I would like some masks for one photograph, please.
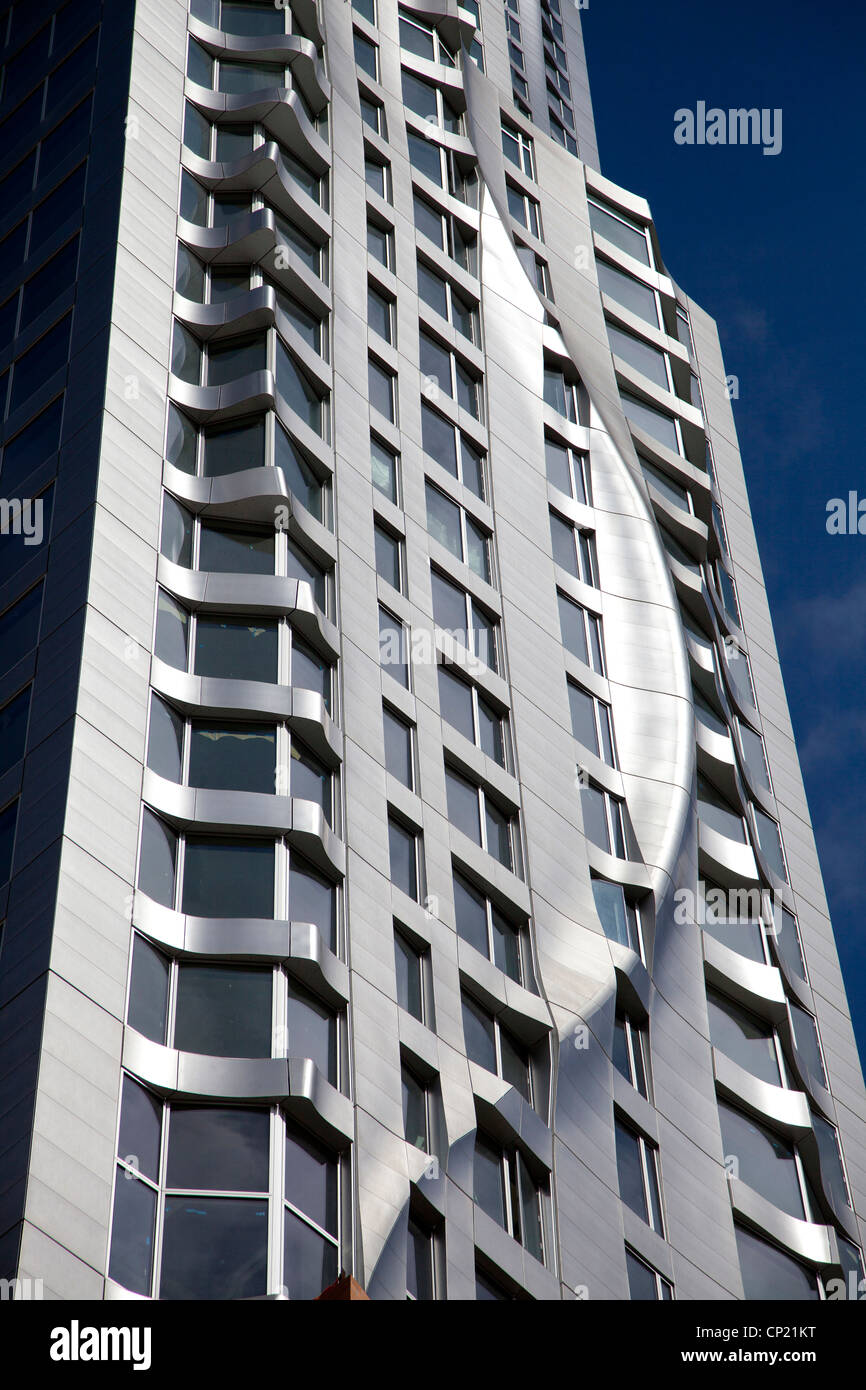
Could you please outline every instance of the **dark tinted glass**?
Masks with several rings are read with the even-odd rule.
[[[39,631],[43,586],[39,583],[0,616],[0,673],[9,670],[36,645]]]
[[[165,1044],[169,978],[169,964],[166,958],[142,937],[135,935],[127,1021],[131,1027],[153,1041],[161,1044]],[[121,1150],[121,1157],[125,1156],[126,1150]]]
[[[194,722],[190,731],[189,786],[266,793],[273,794],[275,786],[276,730],[262,725],[216,725]]]
[[[421,961],[420,955],[399,933],[395,933],[395,963],[398,1004],[419,1020],[423,1018],[422,1005]]]
[[[30,703],[31,687],[28,687],[0,710],[0,776],[23,757],[24,753]]]
[[[265,436],[264,418],[261,418],[226,429],[206,433],[204,444],[204,474],[209,478],[264,466]]]
[[[177,837],[172,831],[146,808],[143,814],[138,885],[142,892],[167,907],[174,907],[175,872],[177,849]]]
[[[93,76],[96,62],[98,33],[94,31],[49,77],[46,105],[46,112],[59,104],[81,83]]]
[[[239,619],[203,615],[198,618],[195,663],[196,674],[234,679],[256,680],[273,683],[277,678],[278,632],[276,621],[261,618],[252,624]]]
[[[293,853],[291,857],[289,877],[289,915],[291,920],[297,922],[307,922],[317,926],[328,949],[336,951],[336,887],[304,861],[301,857]]]
[[[42,313],[74,283],[77,262],[79,238],[76,236],[61,249],[24,287],[19,332]]]
[[[168,1188],[225,1191],[264,1191],[268,1189],[270,1116],[267,1111],[215,1106],[190,1107],[174,1106],[171,1113],[166,1181]]]
[[[57,372],[66,367],[68,358],[71,327],[71,315],[67,314],[31,348],[17,360],[14,366],[9,406],[10,413],[16,410]]]
[[[336,1234],[338,1217],[337,1202],[337,1163],[334,1155],[300,1130],[287,1126],[286,1137],[285,1192],[287,1201],[329,1233]]]
[[[311,1058],[323,1076],[334,1086],[337,1082],[337,1026],[335,1014],[316,997],[290,980],[288,986],[287,1029],[288,1053],[291,1058]]]
[[[31,221],[30,254],[56,231],[74,216],[80,215],[84,191],[86,164],[82,163],[33,212]]]
[[[283,1280],[290,1300],[301,1301],[312,1301],[336,1280],[338,1272],[338,1250],[334,1243],[325,1239],[321,1234],[288,1209],[285,1214],[284,1259]]]
[[[217,840],[187,840],[182,911],[204,917],[231,917],[272,918],[274,910],[274,846],[272,842],[224,842]]]
[[[157,1195],[153,1188],[134,1178],[126,1169],[117,1168],[113,1218],[109,1277],[133,1293],[149,1295],[151,1290],[154,1227]]]
[[[179,1050],[216,1056],[265,1058],[271,1055],[271,1014],[272,974],[270,970],[223,965],[198,965],[182,962],[178,969],[177,997],[174,1045]]]
[[[121,1111],[121,1119],[118,1143],[118,1156],[146,1176],[156,1181],[158,1177],[161,1139],[162,1103],[148,1091],[129,1076],[124,1076]]]
[[[92,106],[92,97],[88,96],[48,135],[41,141],[38,176],[40,180],[45,177],[75,150],[89,135]]]
[[[265,1294],[267,1285],[267,1202],[240,1198],[169,1198],[165,1200],[164,1230],[160,1298],[164,1300],[230,1300],[259,1297]]]
[[[58,449],[64,397],[60,396],[45,409],[23,430],[4,447],[1,475],[5,494],[11,496],[14,485]]]
[[[262,534],[255,532],[228,530],[202,523],[200,538],[199,569],[207,571],[237,573],[274,574],[274,537],[272,533]]]

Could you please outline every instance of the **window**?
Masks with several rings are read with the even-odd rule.
[[[643,959],[643,946],[640,913],[638,906],[627,898],[622,885],[593,876],[591,880],[594,902],[605,936],[632,950]]]
[[[430,1095],[427,1087],[404,1062],[401,1069],[402,1108],[403,1112],[404,1136],[408,1144],[426,1153],[431,1151]]]
[[[367,219],[367,245],[368,253],[379,263],[390,270],[394,270],[394,248],[393,231]]]
[[[777,1036],[774,1028],[725,996],[708,989],[707,998],[710,1038],[712,1045],[742,1068],[770,1085],[779,1086],[783,1084],[782,1057]]]
[[[673,1299],[673,1289],[671,1283],[626,1247],[626,1259],[629,1288],[629,1298],[633,1301],[668,1301]]]
[[[700,772],[697,778],[697,790],[698,812],[700,820],[718,833],[730,839],[746,844],[746,836],[742,813],[731,804]]]
[[[699,923],[707,933],[729,948],[761,964],[766,963],[761,918],[760,892],[757,892],[757,902],[748,890],[725,890],[709,880],[699,880]]]
[[[274,1039],[271,1023],[274,976],[273,969],[212,962],[170,961],[141,936],[135,935],[127,1023],[152,1041],[184,1051],[212,1056],[262,1058],[272,1057]]]
[[[370,328],[388,343],[393,344],[395,340],[395,308],[394,301],[374,287],[372,283],[368,282],[368,324]]]
[[[686,488],[676,482],[660,469],[637,453],[641,468],[648,483],[672,505],[685,512],[692,513],[693,509],[691,494]]]
[[[478,175],[474,165],[467,163],[464,157],[408,129],[407,141],[410,164],[415,171],[469,206],[476,207],[478,203]]]
[[[646,229],[623,213],[601,205],[594,197],[590,197],[588,204],[590,224],[593,231],[648,267],[652,264]]]
[[[198,720],[184,720],[158,696],[152,695],[147,765],[160,776],[195,787],[274,794],[275,785],[277,726]]]
[[[244,0],[240,3],[233,3],[229,0],[222,0],[219,9],[219,28],[228,34],[257,36],[285,32],[285,16],[292,11],[278,9],[274,13],[274,7],[266,3],[252,3],[248,0]]]
[[[387,706],[383,704],[383,718],[386,771],[411,790],[414,790],[415,779],[413,737],[414,733],[413,726]]]
[[[392,423],[396,422],[397,405],[396,386],[397,379],[395,374],[371,357],[368,361],[368,381],[370,406]]]
[[[41,581],[0,615],[0,674],[4,674],[12,668],[37,645],[42,607],[43,586]]]
[[[618,858],[628,858],[628,850],[622,801],[596,785],[591,783],[582,786],[580,791],[585,835],[590,841],[606,852]]]
[[[814,1017],[789,997],[788,1002],[792,1030],[795,1046],[808,1073],[820,1086],[826,1088],[827,1082],[817,1025]]]
[[[32,687],[28,686],[9,701],[0,710],[0,777],[4,774],[24,757]]]
[[[440,664],[438,669],[439,700],[442,717],[450,726],[456,729],[501,766],[507,768],[509,764],[508,729],[507,715],[499,712],[490,701],[481,694],[476,686],[464,680],[450,667]]]
[[[375,0],[352,0],[352,7],[372,25],[376,25],[376,7]]]
[[[399,592],[403,592],[403,540],[377,521],[374,526],[376,571],[379,576]]]
[[[437,462],[481,500],[485,498],[484,473],[484,457],[482,451],[452,423],[423,401],[421,405],[422,423],[422,446],[425,453]]]
[[[618,1011],[615,1018],[612,1060],[617,1069],[644,1098],[649,1099],[648,1081],[648,1057],[647,1036],[645,1027],[639,1026],[625,1013]]]
[[[489,584],[491,580],[490,553],[490,536],[471,517],[466,510],[429,482],[426,485],[426,501],[428,530],[432,538],[451,552],[457,559],[466,564],[480,578]]]
[[[556,94],[552,93],[548,83],[549,117],[550,133],[553,139],[574,155],[578,154],[577,142],[571,128],[574,126],[574,118],[570,106]]]
[[[431,573],[434,621],[437,627],[465,646],[469,652],[495,672],[499,673],[498,620],[489,616],[472,596],[434,570]]]
[[[453,259],[465,270],[474,276],[477,272],[477,236],[473,229],[463,224],[453,214],[445,212],[416,192],[414,196],[414,216],[417,231],[427,238]]]
[[[502,808],[491,794],[459,773],[446,766],[445,772],[449,821],[484,850],[492,855],[508,870],[520,874],[518,819],[510,811]]]
[[[620,395],[623,411],[627,419],[673,452],[681,454],[680,437],[677,421],[671,416],[655,408],[622,389]]]
[[[404,107],[418,116],[426,123],[435,124],[454,134],[462,134],[462,117],[449,98],[443,90],[406,69],[402,70],[402,91]]]
[[[495,906],[487,895],[472,885],[456,867],[453,871],[453,886],[456,928],[459,936],[493,962],[496,966],[517,983],[523,983],[523,934],[518,926],[508,920]]]
[[[535,281],[536,287],[541,295],[552,301],[554,296],[548,263],[537,255],[533,257]]]
[[[767,791],[771,791],[763,740],[760,735],[744,724],[742,720],[738,719],[737,723],[745,762],[747,769],[754,782]]]
[[[449,322],[472,343],[479,343],[479,324],[477,307],[453,287],[451,282],[434,270],[420,259],[417,263],[418,291],[420,299]]]
[[[274,919],[274,872],[276,849],[274,841],[240,839],[231,841],[201,836],[184,836],[174,833],[146,809],[143,816],[139,882],[140,890],[164,905],[199,917],[234,917]]]
[[[421,860],[421,835],[415,829],[411,829],[389,812],[388,823],[391,883],[415,901],[420,901],[422,869]]]
[[[437,391],[457,401],[458,405],[477,420],[482,418],[481,379],[461,358],[425,333],[420,332],[420,372],[425,381],[424,395],[428,397]]]
[[[408,1224],[407,1251],[407,1299],[411,1301],[430,1301],[436,1299],[435,1244],[435,1237],[433,1232],[425,1228],[410,1217]]]
[[[337,1159],[317,1141],[286,1121],[285,1201],[285,1225],[283,1263],[283,1283],[291,1300],[311,1300],[336,1280],[339,1266],[339,1166]]]
[[[772,934],[775,942],[776,952],[785,970],[798,979],[806,981],[806,974],[796,917],[786,908],[777,902],[774,908],[774,921],[768,927]]]
[[[644,1136],[633,1130],[617,1117],[615,1122],[616,1153],[620,1195],[624,1203],[659,1234],[664,1235],[662,1218],[657,1150]]]
[[[575,578],[590,586],[598,587],[598,567],[593,533],[578,528],[555,512],[551,510],[550,515],[551,538],[554,562]]]
[[[580,423],[580,415],[576,383],[567,380],[562,370],[544,367],[544,400],[547,405],[573,423]]]
[[[356,65],[370,77],[374,80],[378,81],[378,46],[355,30],[353,34],[354,54]]]
[[[466,1054],[469,1060],[494,1073],[516,1089],[528,1103],[532,1104],[532,1071],[529,1049],[524,1045],[492,1015],[463,990],[461,997],[464,1040]]]
[[[399,8],[399,32],[400,44],[403,49],[427,60],[451,67],[456,67],[456,58],[440,37],[436,29]]]
[[[64,397],[60,395],[2,448],[2,476],[4,493],[8,496],[13,495],[19,481],[57,451],[59,446]]]
[[[812,1272],[774,1245],[742,1227],[735,1226],[738,1255],[746,1300],[807,1301],[819,1299],[817,1280]]]
[[[389,162],[381,157],[377,153],[368,150],[365,155],[365,180],[368,188],[387,202],[391,202],[391,170]]]
[[[425,995],[423,974],[424,962],[422,953],[399,931],[394,929],[395,964],[398,1004],[420,1022],[425,1022]]]
[[[536,199],[508,181],[506,187],[508,208],[511,217],[538,239],[542,239],[540,211],[540,205]]]
[[[733,581],[725,566],[718,560],[715,566],[715,571],[717,586],[728,618],[738,627],[742,625],[736,593]]]
[[[544,1244],[542,1232],[541,1185],[532,1175],[521,1151],[516,1148],[504,1148],[479,1133],[476,1138],[474,1168],[474,1199],[479,1207],[538,1260],[544,1260]]]
[[[359,88],[359,101],[362,120],[366,126],[383,139],[387,139],[387,124],[385,111],[382,103],[366,95]]]
[[[786,882],[788,881],[780,829],[778,823],[752,803],[752,808],[760,850],[770,868],[776,876]]]
[[[209,613],[190,614],[164,591],[159,590],[154,655],[168,664],[184,671],[188,669],[191,654],[193,674],[232,679],[259,680],[274,684],[278,678],[278,625],[275,620],[258,617],[254,619]]]
[[[661,326],[657,297],[655,291],[640,281],[597,258],[596,266],[600,291],[657,329]]]
[[[15,800],[0,811],[0,884],[7,882],[11,876],[19,802]]]
[[[570,680],[567,682],[573,735],[576,739],[597,756],[613,767],[617,766],[613,740],[611,707]]]
[[[399,492],[398,483],[399,464],[398,455],[374,437],[370,439],[372,483],[375,488],[393,503],[397,505]]]
[[[560,491],[586,505],[591,505],[591,496],[589,474],[589,461],[587,456],[576,451],[571,447],[545,435],[545,455],[548,481]]]
[[[812,1123],[819,1149],[821,1170],[824,1186],[837,1210],[843,1212],[852,1206],[850,1194],[844,1171],[838,1132],[834,1126],[813,1110],[812,1115]]]
[[[621,359],[641,374],[666,391],[670,391],[672,386],[666,354],[633,334],[608,323],[607,328],[612,354]]]
[[[720,1100],[719,1110],[724,1158],[733,1178],[741,1180],[779,1209],[800,1220],[809,1219],[808,1209],[804,1201],[801,1170],[793,1146],[772,1132],[769,1128]]]
[[[29,349],[15,361],[12,371],[12,380],[7,410],[10,415],[17,410],[56,373],[66,368],[69,356],[72,316],[68,313],[50,329]]]
[[[407,633],[404,624],[397,618],[380,605],[378,610],[379,626],[379,642],[380,664],[403,688],[409,689],[409,663]]]
[[[521,130],[502,122],[502,147],[505,157],[531,178],[535,177],[534,168],[533,145],[532,138]]]

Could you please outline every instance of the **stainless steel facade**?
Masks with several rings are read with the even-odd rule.
[[[60,1298],[313,1297],[344,1268],[375,1298],[744,1299],[774,1284],[790,1298],[827,1297],[861,1263],[866,1099],[794,745],[714,322],[667,275],[649,205],[599,172],[578,10],[570,4],[299,0],[280,6],[144,0],[136,8],[92,541],[27,1166],[5,1207],[4,1268]],[[711,911],[719,893],[763,894],[760,918]],[[19,841],[11,881],[28,870]]]

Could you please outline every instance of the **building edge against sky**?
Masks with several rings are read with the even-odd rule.
[[[400,5],[394,0],[292,0],[291,6],[167,0],[112,7],[17,3],[0,15],[3,220],[0,230],[0,494],[42,503],[43,544],[5,537],[0,557],[0,1118],[0,1277],[37,1280],[50,1298],[313,1298],[344,1269],[374,1298],[707,1299],[837,1297],[841,1279],[861,1278],[866,1099],[783,689],[716,328],[668,275],[648,204],[600,173],[577,9],[554,0]]]

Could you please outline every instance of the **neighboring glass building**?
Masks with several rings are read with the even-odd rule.
[[[56,1298],[314,1299],[345,1270],[375,1299],[821,1299],[831,1280],[861,1272],[866,1100],[790,726],[714,323],[667,275],[649,206],[599,173],[577,8],[556,0],[191,1],[141,0],[133,7],[26,0],[0,14],[0,494],[19,531],[0,541],[0,1278],[40,1278]]]

